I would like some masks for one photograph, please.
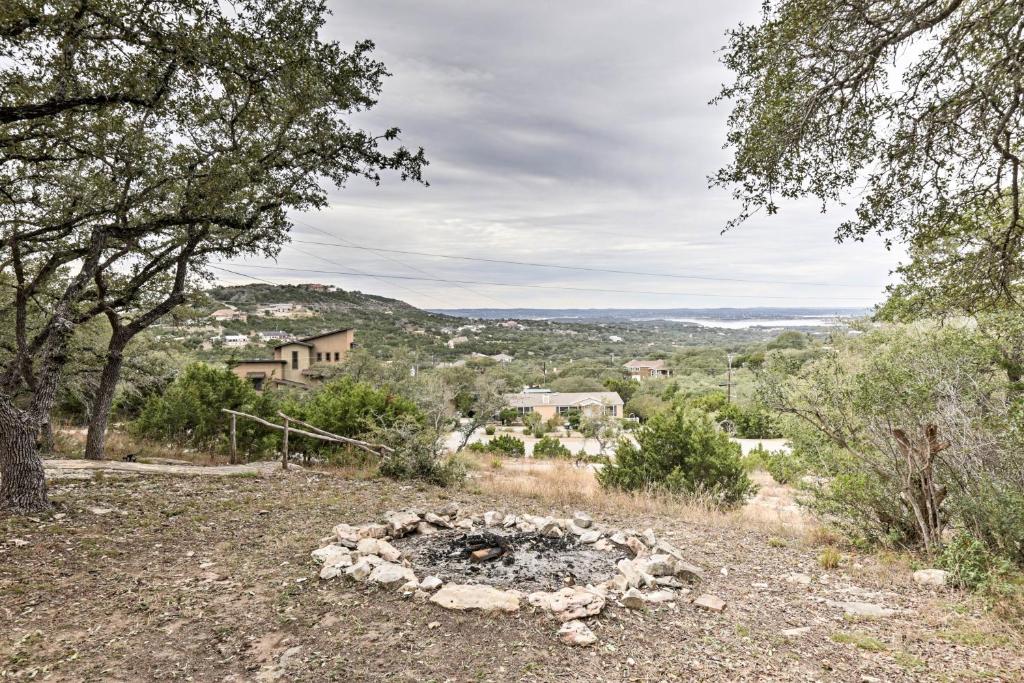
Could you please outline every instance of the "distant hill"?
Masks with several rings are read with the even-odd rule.
[[[261,305],[276,303],[300,303],[319,310],[339,312],[368,312],[392,314],[421,315],[432,318],[447,318],[447,315],[430,313],[418,309],[403,301],[356,291],[348,291],[337,289],[330,291],[317,290],[301,285],[284,285],[253,284],[240,286],[218,287],[207,290],[208,296],[215,301],[234,306],[244,310]]]
[[[864,308],[818,307],[753,307],[749,308],[695,308],[617,309],[605,308],[583,309],[568,308],[564,309],[545,309],[527,308],[505,309],[478,308],[470,309],[431,309],[437,313],[462,317],[488,320],[499,319],[581,321],[596,322],[631,322],[647,320],[674,320],[687,319],[731,321],[812,318],[850,318],[863,317],[871,314],[871,310]]]

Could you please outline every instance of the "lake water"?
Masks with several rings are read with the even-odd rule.
[[[815,318],[746,319],[725,320],[693,318],[667,318],[668,321],[692,323],[705,327],[731,329],[745,329],[755,327],[764,327],[768,328],[781,327],[826,327],[844,324],[844,320],[839,318],[829,318],[819,317]]]

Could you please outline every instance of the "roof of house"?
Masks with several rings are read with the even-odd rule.
[[[239,360],[237,359],[232,362],[240,365],[243,364],[252,364],[261,363],[259,364],[272,363],[284,364],[288,362],[283,359],[245,359]]]
[[[662,369],[666,369],[666,361],[661,359],[657,360],[653,360],[633,359],[626,363],[624,367],[631,368],[641,368]]]
[[[623,401],[617,392],[568,392],[564,393],[552,392],[520,393],[505,395],[505,399],[511,407],[533,407],[547,405],[572,407],[590,405],[623,405]]]
[[[313,346],[309,342],[320,338],[350,331],[353,328],[342,328],[314,335],[280,344],[273,348],[279,348],[287,345],[296,344],[300,344],[308,346]]]

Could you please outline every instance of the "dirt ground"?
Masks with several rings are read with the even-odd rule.
[[[1022,637],[987,613],[980,601],[956,592],[916,587],[905,559],[845,553],[840,568],[826,571],[817,563],[818,547],[739,527],[653,516],[642,511],[589,510],[598,521],[624,528],[654,528],[707,571],[702,591],[722,597],[729,604],[722,614],[701,611],[688,604],[634,611],[612,604],[588,623],[600,640],[593,648],[571,648],[556,641],[557,623],[526,605],[518,614],[494,616],[451,612],[366,585],[339,580],[321,581],[309,553],[336,523],[375,521],[386,509],[429,508],[451,499],[480,512],[492,509],[543,514],[573,512],[541,505],[537,500],[483,493],[477,485],[456,491],[307,471],[205,477],[104,472],[85,479],[54,479],[51,492],[58,514],[52,519],[1,518],[0,527],[0,679],[9,680],[112,681],[753,681],[1023,681]],[[845,601],[870,602],[901,610],[892,616],[874,619],[850,618],[835,604]],[[808,586],[786,579],[795,571],[812,577]],[[786,637],[782,630],[809,627],[803,635]]]

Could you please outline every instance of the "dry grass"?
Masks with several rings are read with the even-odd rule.
[[[566,461],[504,458],[500,467],[494,467],[489,455],[486,460],[479,460],[477,466],[471,466],[471,478],[481,491],[490,494],[536,500],[553,507],[582,508],[596,512],[610,512],[634,515],[664,515],[685,521],[711,525],[719,524],[761,531],[775,537],[806,541],[816,524],[808,518],[794,520],[791,515],[781,515],[775,507],[759,505],[757,499],[737,510],[720,510],[709,498],[676,496],[664,494],[610,491],[600,488],[592,467],[577,467]]]

